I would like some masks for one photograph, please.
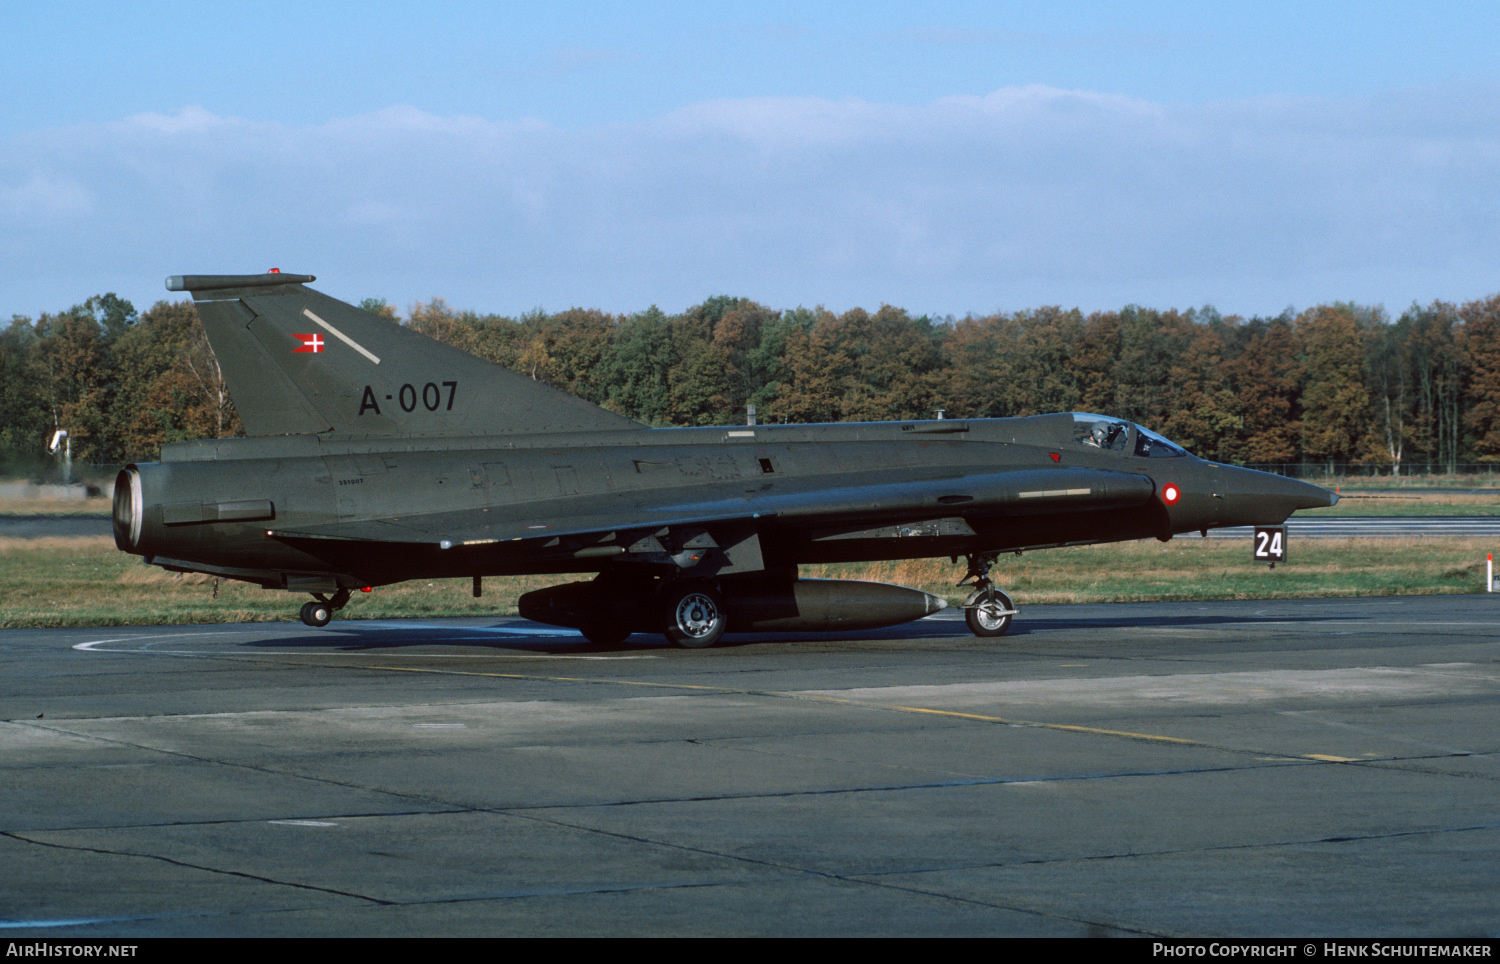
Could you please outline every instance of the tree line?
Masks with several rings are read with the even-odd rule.
[[[739,424],[752,403],[762,423],[931,418],[939,408],[949,417],[1003,417],[1082,409],[1145,423],[1201,457],[1229,463],[1353,463],[1395,470],[1415,462],[1443,466],[1500,461],[1500,295],[1464,304],[1414,305],[1393,322],[1382,309],[1339,302],[1271,317],[1222,316],[1211,307],[1183,312],[1134,306],[1091,313],[1047,307],[975,317],[936,319],[887,305],[877,310],[771,309],[744,298],[721,296],[670,316],[655,307],[628,315],[583,308],[510,317],[455,310],[440,299],[413,305],[404,319],[380,298],[361,305],[427,335],[652,425]],[[111,293],[36,319],[15,315],[0,335],[0,471],[37,471],[54,430],[69,431],[75,460],[102,464],[155,459],[165,442],[243,434],[241,426],[191,301],[160,302],[143,313]]]

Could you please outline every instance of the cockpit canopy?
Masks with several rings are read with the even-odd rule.
[[[1108,416],[1076,412],[1071,414],[1074,421],[1073,436],[1075,443],[1087,447],[1133,454],[1138,457],[1157,458],[1183,457],[1189,454],[1185,450],[1159,435],[1141,426]]]

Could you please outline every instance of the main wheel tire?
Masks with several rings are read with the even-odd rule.
[[[722,639],[727,625],[721,597],[713,588],[700,584],[687,584],[668,588],[663,596],[664,634],[671,644],[685,648],[706,648],[714,645]]]
[[[590,642],[600,646],[615,646],[621,643],[632,634],[632,630],[628,626],[599,624],[593,624],[582,627],[580,631]]]
[[[333,609],[329,604],[316,601],[311,601],[301,606],[300,617],[302,622],[310,627],[322,627],[328,625],[333,615]]]
[[[1006,633],[1012,622],[1014,606],[1010,597],[1000,589],[991,588],[971,606],[965,609],[965,620],[972,633],[980,637],[999,637]]]

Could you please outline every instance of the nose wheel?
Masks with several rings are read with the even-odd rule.
[[[965,621],[973,634],[980,637],[998,637],[1004,635],[1009,628],[1013,617],[1017,612],[1009,595],[992,585],[986,585],[976,589],[964,603]]]
[[[966,623],[973,634],[979,637],[1000,637],[1008,631],[1013,618],[1018,612],[1008,594],[994,585],[989,578],[989,572],[997,557],[994,553],[973,554],[968,557],[969,571],[959,585],[963,585],[972,579],[975,588],[963,602]]]

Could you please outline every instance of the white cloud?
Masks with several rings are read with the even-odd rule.
[[[436,116],[406,105],[307,127],[215,116],[199,108],[24,135],[0,149],[0,250],[8,267],[0,314],[57,308],[106,289],[149,303],[161,295],[154,279],[173,272],[259,271],[270,265],[320,274],[332,294],[407,302],[440,294],[456,305],[505,312],[580,304],[632,311],[654,302],[673,310],[724,291],[776,304],[878,305],[963,314],[1052,303],[1098,308],[1131,302],[1163,306],[1214,303],[1227,312],[1268,312],[1333,298],[1385,303],[1397,312],[1412,300],[1465,299],[1500,290],[1500,103],[1491,87],[1428,88],[1358,99],[1264,98],[1182,106],[1032,85],[908,106],[808,97],[708,101],[643,122],[565,130],[536,121]]]
[[[0,218],[38,227],[87,216],[94,208],[93,194],[81,184],[70,180],[33,172],[23,182],[12,185],[0,185]]]
[[[127,123],[141,128],[159,131],[168,134],[207,131],[221,129],[232,125],[234,121],[217,116],[199,106],[188,106],[174,115],[166,115],[158,113],[145,113],[130,117]]]

